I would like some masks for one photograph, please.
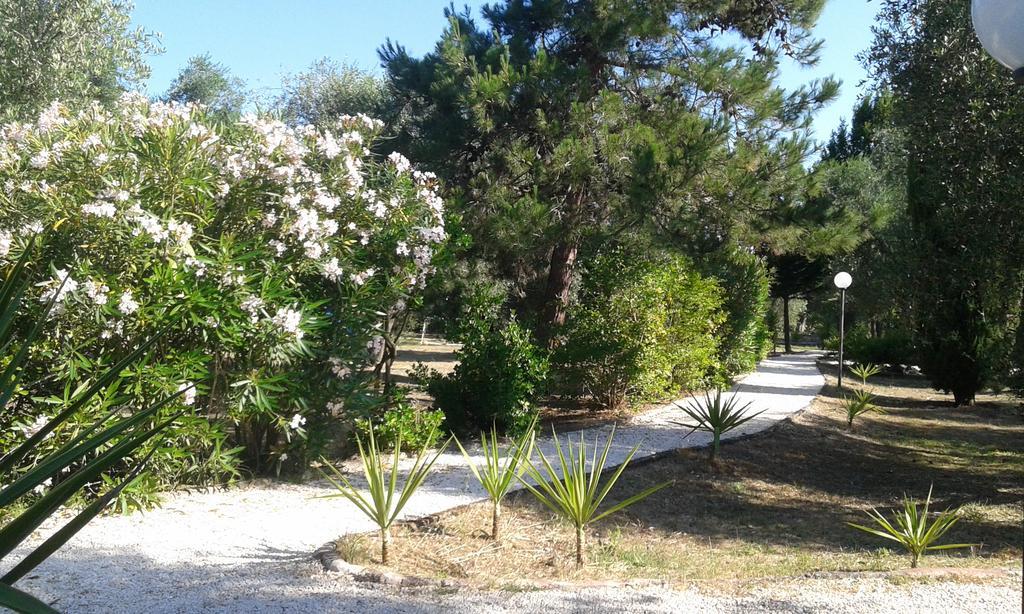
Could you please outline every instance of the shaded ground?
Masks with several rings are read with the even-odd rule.
[[[452,371],[457,363],[454,352],[461,346],[457,344],[447,343],[442,340],[428,340],[428,343],[412,342],[404,342],[399,345],[396,358],[392,368],[392,373],[396,383],[410,385],[414,383],[410,375],[411,369],[418,363],[422,363],[432,369],[442,373],[448,373]]]
[[[514,494],[506,504],[505,541],[499,546],[487,539],[490,518],[487,504],[472,505],[402,526],[396,531],[396,568],[406,574],[460,578],[489,587],[512,587],[524,579],[555,580],[659,578],[672,582],[707,581],[724,588],[756,578],[790,576],[811,572],[892,570],[908,566],[905,554],[886,549],[881,540],[846,527],[845,522],[865,522],[864,510],[874,506],[885,508],[897,505],[904,492],[922,498],[934,483],[934,509],[963,505],[962,519],[949,536],[953,541],[979,544],[974,549],[927,555],[924,565],[932,567],[1019,567],[1022,555],[1022,505],[1024,494],[1024,425],[1018,400],[982,394],[976,408],[956,408],[918,377],[883,377],[869,383],[886,413],[861,416],[849,431],[834,378],[827,373],[827,385],[809,410],[770,432],[723,449],[723,469],[710,473],[701,450],[689,450],[626,470],[618,494],[624,497],[654,483],[671,481],[675,484],[624,512],[598,524],[591,533],[590,564],[582,573],[571,569],[572,531],[524,493]],[[376,555],[373,540],[354,535],[340,549],[353,562],[372,563]],[[843,381],[847,387],[860,386],[852,377]]]

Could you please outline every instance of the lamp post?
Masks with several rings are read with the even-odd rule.
[[[993,58],[1011,70],[1017,83],[1024,83],[1024,0],[972,0],[971,12],[974,29],[983,47]]]
[[[834,276],[834,285],[841,290],[840,334],[838,365],[839,369],[838,374],[838,388],[842,390],[842,380],[844,367],[843,356],[844,347],[845,309],[845,294],[846,290],[852,283],[852,278],[850,274],[846,272],[840,272]]]

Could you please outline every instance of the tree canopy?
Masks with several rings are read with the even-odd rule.
[[[244,105],[247,95],[243,81],[232,75],[227,67],[212,60],[209,54],[192,57],[170,85],[164,99],[168,101],[201,103],[216,112],[225,113],[239,113]]]
[[[818,44],[809,34],[823,2],[799,0],[773,3],[613,1],[517,0],[485,7],[483,27],[467,13],[447,12],[451,23],[432,53],[416,59],[390,40],[380,51],[397,103],[410,118],[399,136],[399,147],[446,178],[467,233],[474,239],[470,257],[483,259],[509,284],[527,312],[537,315],[542,329],[562,323],[581,246],[640,231],[658,237],[685,252],[705,252],[728,242],[755,243],[762,213],[798,197],[805,159],[812,147],[806,133],[813,112],[836,93],[837,83],[827,79],[787,93],[775,83],[783,52],[807,64],[815,63]],[[735,45],[719,44],[721,32],[730,32]]]
[[[46,1],[0,0],[0,113],[20,117],[32,116],[55,99],[70,104],[95,100],[110,102],[125,89],[140,83],[150,75],[144,59],[146,55],[159,51],[156,36],[140,27],[132,28],[130,24],[131,4],[122,0],[70,0],[58,2]]]

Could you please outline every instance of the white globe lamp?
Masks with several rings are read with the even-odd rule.
[[[845,295],[846,289],[850,287],[852,283],[852,277],[849,273],[844,271],[836,274],[833,280],[836,287],[840,289],[841,293],[840,332],[838,363],[838,388],[842,390],[842,383],[844,367],[844,360],[843,355],[844,351],[845,321]]]
[[[983,47],[994,59],[1011,70],[1017,83],[1024,83],[1024,0],[972,0],[971,10],[974,29]]]

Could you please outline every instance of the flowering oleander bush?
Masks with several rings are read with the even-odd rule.
[[[333,130],[288,126],[272,118],[249,116],[226,122],[193,105],[154,103],[128,93],[109,109],[98,104],[73,114],[54,102],[34,122],[0,125],[0,266],[18,255],[29,232],[41,231],[44,243],[41,261],[55,262],[48,279],[34,288],[37,305],[56,296],[56,307],[28,367],[44,384],[21,393],[59,404],[71,382],[90,376],[128,351],[127,340],[162,332],[159,364],[141,364],[131,396],[141,398],[184,380],[200,382],[197,393],[184,399],[197,407],[196,417],[177,424],[152,462],[164,482],[200,483],[235,473],[241,464],[255,471],[269,470],[290,453],[295,459],[330,440],[331,427],[347,415],[348,400],[367,393],[360,374],[384,343],[381,314],[400,311],[430,272],[434,250],[445,238],[442,204],[433,175],[417,172],[398,153],[379,161],[369,151],[382,124],[365,116],[342,118]],[[0,435],[4,448],[42,418],[25,405],[11,419],[17,427]]]

